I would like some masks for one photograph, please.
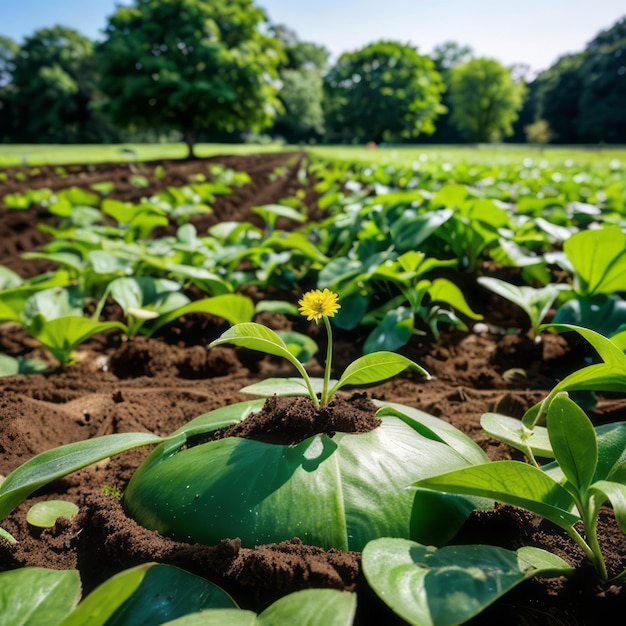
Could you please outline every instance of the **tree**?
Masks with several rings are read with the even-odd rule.
[[[323,88],[322,72],[327,68],[329,53],[325,47],[309,42],[300,41],[296,33],[283,25],[273,26],[272,31],[283,46],[285,59],[280,65],[279,74],[282,85],[278,96],[284,110],[275,119],[273,134],[284,138],[291,142],[316,140],[324,133]]]
[[[415,48],[390,41],[379,41],[354,52],[343,54],[325,77],[325,90],[327,95],[328,109],[327,122],[337,135],[342,139],[381,142],[417,136],[422,133],[431,134],[435,131],[434,120],[445,110],[441,103],[443,84],[431,58],[419,54]]]
[[[579,131],[584,141],[588,141],[613,143],[626,141],[626,16],[607,30],[602,32],[591,41],[584,52],[580,69],[582,86],[579,102]]]
[[[470,141],[497,141],[513,132],[512,124],[516,120],[524,99],[525,87],[523,82],[515,82],[511,75],[511,71],[494,60],[486,58],[475,58],[453,69],[451,83],[452,121]]]
[[[0,142],[9,139],[13,129],[13,115],[11,101],[13,92],[12,77],[15,65],[14,60],[19,51],[19,45],[11,39],[0,35]]]
[[[543,119],[548,123],[554,135],[553,140],[559,143],[575,143],[581,140],[579,122],[580,108],[579,103],[584,80],[580,70],[582,59],[582,54],[562,56],[553,66],[539,75],[536,80],[536,88],[532,89],[536,93],[537,101],[535,121]]]
[[[60,26],[41,29],[25,39],[12,61],[11,82],[11,92],[8,98],[12,116],[13,140],[28,142],[70,142],[83,141],[94,119],[90,104],[95,88],[93,73],[94,68],[93,45],[91,41],[74,30]]]
[[[105,29],[105,40],[99,49],[102,90],[109,99],[105,107],[114,123],[137,130],[181,131],[189,149],[189,157],[193,158],[197,130],[215,131],[257,130],[267,126],[273,119],[277,106],[277,69],[281,56],[278,40],[261,33],[266,14],[249,0],[136,0],[133,6],[118,8]]]
[[[458,143],[462,137],[458,130],[451,122],[451,108],[450,89],[452,70],[456,67],[468,61],[473,55],[473,49],[469,46],[460,44],[454,41],[447,41],[435,46],[430,56],[434,62],[436,70],[440,73],[445,87],[442,97],[442,104],[447,110],[437,120],[435,132],[432,136],[432,142]]]

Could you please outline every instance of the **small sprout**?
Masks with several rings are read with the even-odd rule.
[[[298,371],[304,383],[295,395],[300,395],[305,386],[311,400],[318,406],[326,406],[338,389],[346,385],[367,385],[387,379],[411,366],[425,376],[429,376],[427,372],[417,364],[407,358],[392,352],[382,351],[371,353],[357,359],[346,368],[339,380],[330,386],[330,377],[332,362],[332,333],[329,318],[335,315],[340,306],[337,301],[339,296],[327,289],[323,291],[313,290],[305,293],[299,301],[301,314],[310,321],[323,320],[328,334],[327,355],[320,397],[318,399],[316,387],[301,363],[292,353],[285,342],[278,334],[262,325],[255,323],[246,323],[236,324],[209,345],[214,346],[228,343],[249,348],[287,359]]]
[[[121,501],[122,496],[122,492],[120,488],[107,485],[104,485],[101,490],[102,495],[109,495]]]

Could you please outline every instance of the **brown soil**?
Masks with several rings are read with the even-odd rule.
[[[111,433],[143,431],[166,435],[192,418],[230,403],[251,399],[239,389],[268,376],[293,376],[293,370],[284,362],[239,349],[207,346],[224,330],[220,320],[198,315],[182,319],[153,338],[137,337],[129,339],[115,333],[97,337],[78,348],[81,357],[75,365],[41,374],[0,378],[0,474],[5,475],[37,453],[62,444]],[[24,565],[80,569],[85,593],[118,571],[149,560],[174,564],[223,586],[242,607],[259,610],[286,593],[311,586],[355,590],[359,593],[357,624],[394,624],[396,620],[368,590],[360,570],[360,554],[305,546],[297,537],[281,544],[242,548],[236,537],[227,537],[217,547],[181,544],[140,527],[126,516],[115,491],[122,490],[147,451],[139,448],[89,467],[40,490],[1,524],[19,540],[15,546],[0,541],[0,570]],[[522,333],[507,334],[497,329],[524,326],[520,313],[472,285],[471,297],[481,305],[491,332],[443,332],[439,341],[416,337],[401,352],[427,368],[433,379],[406,372],[376,387],[360,391],[356,400],[367,414],[368,398],[392,401],[415,407],[448,421],[477,441],[492,459],[520,458],[514,450],[489,438],[480,428],[479,417],[490,410],[517,416],[545,396],[558,379],[581,366],[589,350],[571,337],[547,335],[538,344]],[[493,605],[476,620],[476,624],[597,624],[626,608],[626,591],[617,585],[599,585],[572,539],[551,525],[518,509],[499,505],[494,511],[472,514],[455,541],[461,543],[490,543],[513,549],[529,544],[551,550],[579,568],[575,577],[527,581]],[[280,201],[298,190],[297,172],[302,154],[209,159],[252,174],[253,183],[217,200],[212,214],[194,221],[201,235],[216,220],[256,220],[251,207]],[[0,210],[0,262],[25,277],[40,272],[45,263],[22,260],[19,254],[40,247],[47,239],[35,224],[55,219],[37,206],[27,211]],[[72,174],[61,182],[68,186],[107,180],[124,182],[130,172],[146,174],[154,188],[140,190],[142,195],[164,184],[182,184],[198,171],[206,172],[207,161],[164,163],[166,178],[157,180],[151,174],[154,165],[116,164],[65,168]],[[81,512],[72,521],[60,520],[52,530],[38,530],[25,523],[26,511],[35,501],[63,498],[78,503]],[[600,538],[609,569],[613,576],[626,567],[626,540],[608,509],[602,512]],[[46,353],[16,325],[0,325],[0,352],[50,360]],[[359,354],[363,335],[336,332],[335,365],[339,372]],[[592,418],[596,424],[624,418],[626,401],[621,397],[600,397]],[[264,315],[262,322],[276,328],[292,327],[309,333],[322,344],[323,334],[315,324],[276,315]],[[42,173],[22,186],[51,186],[60,184],[52,169],[40,168]],[[315,212],[315,195],[311,186],[304,188],[305,203]],[[327,430],[346,429],[345,417],[334,416]],[[0,196],[20,189],[19,181],[0,186]],[[290,402],[287,412],[295,420],[301,415],[300,403]],[[116,193],[128,199],[138,191],[122,184]],[[287,166],[283,177],[269,176],[279,164]],[[338,394],[339,405],[350,399],[353,391]],[[310,366],[312,375],[321,375],[320,363]],[[299,294],[280,294],[294,301]],[[255,300],[264,295],[249,290]],[[311,414],[303,418],[310,429]]]

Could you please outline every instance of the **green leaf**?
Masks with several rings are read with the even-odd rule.
[[[252,611],[239,609],[210,609],[185,616],[172,621],[167,622],[162,626],[258,626],[258,619],[256,614]]]
[[[382,351],[366,355],[357,359],[348,366],[343,373],[338,382],[334,385],[329,394],[331,396],[340,388],[346,385],[366,385],[387,379],[410,367],[416,370],[425,376],[429,376],[425,369],[409,359],[401,355],[391,352]]]
[[[20,356],[16,358],[4,354],[0,354],[0,376],[9,376],[19,374],[26,374],[39,373],[44,371],[49,367],[44,361],[35,358],[31,359],[26,359]]]
[[[410,537],[420,528],[437,535],[441,541],[451,539],[473,507],[463,498],[442,498],[434,507],[420,506],[416,501],[416,492],[408,487],[417,479],[468,465],[468,461],[446,444],[423,437],[399,419],[388,416],[378,428],[366,433],[338,433],[331,439],[324,435],[316,435],[294,446],[272,444],[241,438],[221,439],[174,452],[159,446],[135,473],[125,492],[124,501],[127,512],[143,525],[179,540],[212,545],[224,537],[240,537],[244,547],[280,541],[299,536],[306,544],[359,551],[372,538],[388,535]]]
[[[306,589],[292,593],[278,599],[258,616],[251,611],[230,609],[215,609],[207,610],[168,622],[163,626],[283,626],[287,625],[326,626],[352,626],[356,607],[356,594],[330,589]]]
[[[194,301],[161,315],[160,317],[147,325],[148,329],[151,334],[163,326],[185,315],[192,313],[203,313],[219,317],[233,324],[248,322],[251,320],[254,314],[254,306],[251,299],[245,296],[238,294],[225,294]]]
[[[45,528],[53,527],[56,523],[57,519],[62,517],[70,519],[76,515],[79,509],[77,505],[72,502],[61,500],[49,500],[36,503],[29,509],[26,519],[28,523],[34,526]]]
[[[262,217],[262,218],[270,228],[273,228],[278,218],[281,217],[300,222],[304,222],[306,220],[306,216],[292,207],[283,205],[273,204],[268,205],[252,207],[251,211]]]
[[[80,600],[81,588],[80,576],[77,570],[68,570],[60,571],[42,568],[24,567],[0,573],[0,626],[34,626],[38,624],[49,626],[58,626]]]
[[[306,589],[291,593],[277,600],[260,614],[258,620],[258,626],[284,626],[288,624],[312,626],[351,626],[355,615],[357,599],[356,594],[332,589]]]
[[[432,281],[431,285],[427,290],[432,302],[440,302],[452,307],[464,315],[473,319],[478,320],[483,319],[482,315],[474,312],[467,302],[463,293],[455,283],[443,278],[439,278]]]
[[[377,413],[377,417],[392,415],[400,418],[424,437],[445,443],[462,455],[470,464],[475,465],[488,462],[489,458],[479,445],[461,431],[445,421],[415,408],[396,403],[374,400],[375,405],[380,407]]]
[[[172,433],[168,438],[173,441],[179,436],[184,435],[183,440],[193,435],[207,433],[239,422],[252,413],[261,409],[266,401],[260,399],[230,404],[201,415],[191,420]]]
[[[559,307],[553,319],[553,323],[561,323],[590,328],[606,337],[610,337],[612,342],[615,342],[615,333],[626,326],[626,301],[616,294],[591,297],[579,297],[569,300]]]
[[[626,369],[626,356],[620,348],[608,338],[595,331],[585,327],[568,324],[555,324],[554,323],[544,325],[540,328],[553,328],[558,332],[576,331],[587,341],[588,341],[597,352],[600,357],[606,364],[618,366],[622,369]]]
[[[481,416],[480,423],[485,432],[496,439],[505,443],[526,454],[529,447],[535,456],[555,458],[546,427],[536,426],[531,429],[527,427],[518,419],[494,413],[486,413]]]
[[[559,294],[560,288],[556,285],[548,285],[542,288],[535,288],[527,286],[518,286],[496,278],[485,276],[481,276],[476,280],[481,284],[498,295],[512,302],[521,308],[528,316],[530,320],[532,328],[536,329],[548,312],[550,308]]]
[[[263,325],[254,322],[239,323],[226,331],[217,339],[211,342],[210,346],[214,346],[229,343],[287,359],[291,363],[302,373],[302,365],[289,350],[285,343],[277,333]]]
[[[163,442],[163,438],[148,433],[120,433],[68,444],[43,452],[31,458],[8,475],[0,486],[0,520],[5,518],[11,510],[39,488],[58,478],[115,454],[140,446]]]
[[[598,445],[598,462],[594,478],[594,482],[598,480],[607,480],[626,484],[626,422],[614,422],[596,427],[596,433]]]
[[[309,394],[306,383],[303,379],[295,378],[269,378],[244,387],[239,390],[243,393],[247,393],[268,397],[275,395],[280,396],[308,396]],[[322,392],[323,386],[323,378],[315,377],[311,377],[310,380],[314,391],[318,394]],[[338,381],[331,379],[330,382],[331,385]]]
[[[448,546],[438,549],[402,539],[383,538],[368,543],[363,552],[363,571],[368,582],[377,594],[392,610],[409,623],[421,626],[452,626],[464,623],[523,581],[534,576],[555,576],[573,573],[573,568],[560,558],[536,548],[522,548],[515,552],[489,545],[470,545]]]
[[[39,313],[33,318],[28,326],[28,332],[39,341],[59,360],[62,365],[66,365],[71,362],[73,350],[79,345],[95,334],[117,329],[127,332],[127,327],[119,322],[100,322],[80,316],[66,316],[47,320]]]
[[[559,394],[550,403],[547,415],[547,430],[556,460],[566,477],[582,497],[592,481],[595,473],[598,460],[598,445],[595,432],[592,423],[581,409],[565,394]]]
[[[103,626],[108,625],[108,620],[113,614],[137,589],[153,564],[147,563],[118,573],[106,581],[89,594],[69,616],[62,622],[60,626]]]
[[[586,296],[602,293],[612,293],[626,290],[626,235],[619,225],[615,224],[598,229],[591,229],[580,231],[572,236],[563,243],[563,248],[569,260],[575,269],[578,282],[577,289],[581,295]]]
[[[613,507],[614,513],[619,526],[623,533],[626,533],[626,484],[609,481],[597,481],[591,485],[590,489],[598,494],[602,494],[602,500],[608,499]]]
[[[569,512],[573,504],[572,496],[558,483],[539,469],[518,461],[497,461],[468,467],[441,475],[423,479],[413,484],[417,487],[458,494],[471,495],[490,498],[529,510],[551,521],[564,529],[568,529],[581,518]]]
[[[368,335],[363,348],[363,353],[370,354],[380,351],[393,351],[405,345],[411,338],[414,326],[414,316],[413,312],[410,308],[402,306],[387,312],[375,329]]]
[[[160,624],[203,609],[237,607],[231,597],[219,587],[205,579],[173,566],[153,563],[148,565],[143,576],[139,579],[132,570],[126,576],[131,576],[130,587],[138,580],[138,584],[129,595],[123,586],[125,581],[121,579],[110,579],[89,595],[72,615],[71,622],[62,626],[128,626],[136,624]],[[103,615],[93,619],[94,608]],[[102,619],[105,613],[109,613],[106,619]],[[84,604],[87,610],[82,612]]]

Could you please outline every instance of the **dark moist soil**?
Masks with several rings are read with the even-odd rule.
[[[251,399],[239,389],[269,376],[294,376],[294,372],[286,362],[241,349],[208,346],[225,328],[221,319],[193,314],[164,329],[160,336],[127,338],[114,332],[96,337],[80,347],[78,363],[62,371],[40,346],[15,324],[0,325],[0,353],[47,359],[53,368],[46,374],[0,378],[0,474],[6,475],[35,454],[59,445],[107,434],[140,431],[166,435],[196,416],[228,404]],[[357,624],[401,624],[369,591],[360,570],[360,554],[303,545],[297,537],[279,544],[243,548],[236,537],[228,537],[215,546],[187,545],[144,529],[126,516],[118,497],[148,450],[132,450],[70,475],[37,492],[1,524],[19,540],[15,546],[0,541],[0,569],[30,566],[80,570],[85,594],[115,573],[148,560],[172,564],[204,577],[225,588],[242,607],[260,611],[278,597],[302,588],[321,587],[358,591]],[[431,380],[407,371],[376,387],[337,394],[334,405],[316,414],[310,402],[270,399],[265,407],[282,409],[259,428],[265,411],[227,433],[292,443],[317,431],[372,429],[371,398],[398,402],[438,416],[472,437],[492,459],[520,458],[517,452],[485,435],[478,423],[483,412],[495,411],[518,417],[547,394],[557,381],[583,365],[590,351],[577,337],[546,335],[537,343],[522,332],[506,333],[507,328],[525,328],[526,321],[515,307],[487,293],[472,281],[462,284],[474,307],[484,313],[486,325],[468,333],[444,330],[439,339],[416,336],[399,352],[423,365],[432,376]],[[487,543],[515,549],[528,544],[556,552],[578,569],[572,578],[528,580],[487,609],[472,624],[592,625],[610,619],[626,610],[626,593],[623,587],[599,584],[578,547],[558,528],[524,511],[498,505],[494,511],[472,513],[454,541],[458,543]],[[116,182],[115,197],[132,200],[170,184],[186,184],[213,162],[250,173],[252,183],[216,200],[212,215],[193,218],[200,235],[219,220],[258,221],[251,207],[277,202],[300,191],[313,219],[320,217],[312,184],[301,188],[297,175],[303,154],[216,158],[191,162],[162,162],[165,178],[153,177],[155,163],[65,167],[70,175],[60,180],[49,167],[21,183],[12,179],[18,171],[28,174],[33,168],[10,168],[11,181],[0,184],[0,196],[29,187],[85,186],[102,181]],[[21,253],[38,249],[48,239],[36,223],[56,224],[56,218],[38,206],[22,212],[0,208],[0,262],[27,278],[49,268],[45,262],[21,259]],[[32,528],[24,521],[28,508],[37,501],[61,498],[77,503],[81,512],[72,520],[61,520],[50,530]],[[610,574],[615,575],[626,567],[626,541],[608,508],[601,513],[599,536]],[[364,337],[357,332],[335,333],[335,375],[360,354]],[[323,326],[266,313],[258,321],[276,329],[292,329],[309,333],[325,352]],[[622,395],[600,397],[591,418],[597,424],[626,419],[626,401]],[[146,175],[151,187],[137,190],[128,182],[133,174]],[[300,293],[271,294],[267,297],[296,301]],[[315,362],[309,368],[311,375],[321,376],[323,364]],[[265,297],[255,287],[245,290],[255,301]],[[278,166],[285,166],[283,176],[273,176]],[[358,407],[356,424],[348,413]]]

